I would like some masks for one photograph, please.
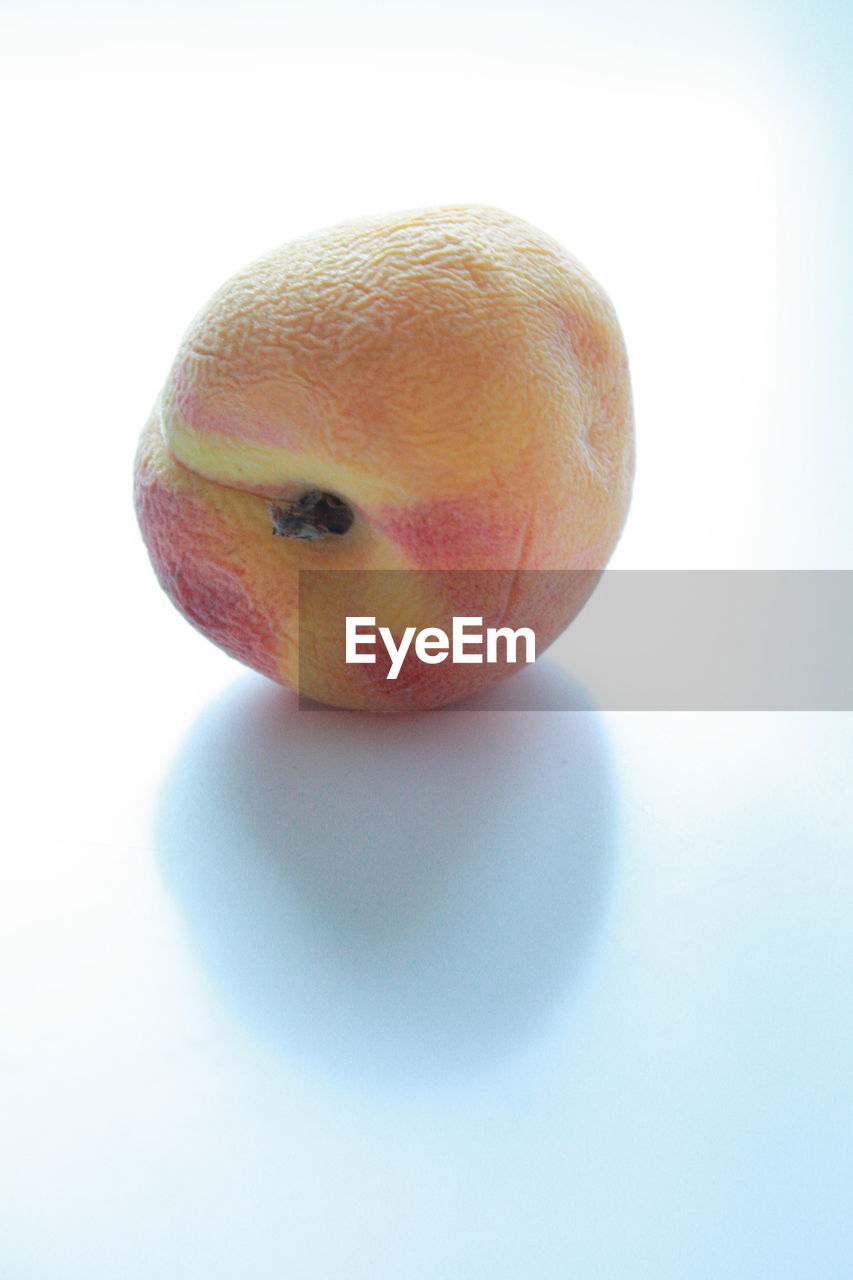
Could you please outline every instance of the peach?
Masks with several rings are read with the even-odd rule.
[[[134,488],[138,518],[158,579],[180,611],[223,650],[277,681],[327,704],[380,711],[421,709],[446,704],[511,673],[516,663],[422,663],[412,651],[393,681],[378,649],[375,664],[345,662],[345,617],[372,616],[397,636],[408,626],[449,630],[454,616],[482,616],[484,626],[532,627],[540,654],[577,614],[611,555],[628,513],[634,462],[631,392],[624,341],[610,300],[586,270],[546,234],[506,212],[477,205],[442,207],[361,219],[295,240],[259,258],[226,282],[191,322],[139,443]]]

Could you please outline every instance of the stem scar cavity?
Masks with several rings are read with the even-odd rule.
[[[274,536],[295,538],[303,540],[318,540],[331,536],[343,536],[350,528],[354,519],[353,511],[342,499],[328,492],[317,490],[309,490],[291,502],[270,503],[268,508],[272,522],[272,532]]]

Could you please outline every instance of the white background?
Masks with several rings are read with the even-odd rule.
[[[392,720],[296,712],[288,696],[239,668],[191,631],[158,590],[133,520],[129,483],[135,441],[189,318],[228,274],[285,238],[362,213],[465,200],[498,204],[544,227],[582,260],[610,291],[626,332],[637,404],[638,478],[630,521],[613,563],[624,568],[853,568],[851,366],[849,15],[842,4],[532,4],[336,7],[170,5],[4,6],[0,82],[4,122],[3,456],[6,837],[0,872],[0,1277],[4,1280],[282,1280],[569,1280],[848,1280],[853,1271],[851,1196],[853,735],[850,714],[521,713],[496,694],[488,709]],[[528,675],[545,693],[570,679],[553,658]]]

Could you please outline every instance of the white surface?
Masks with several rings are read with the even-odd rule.
[[[7,640],[5,849],[0,867],[0,1275],[4,1280],[391,1279],[684,1280],[847,1280],[853,1271],[851,1204],[853,718],[849,714],[525,713],[500,708],[390,721],[296,711],[287,696],[231,663],[189,629],[158,591],[132,519],[129,472],[135,439],[190,315],[228,272],[289,234],[363,212],[464,198],[500,203],[555,233],[605,282],[624,322],[635,378],[640,456],[635,506],[616,562],[624,567],[853,568],[849,369],[849,185],[840,143],[849,125],[841,10],[692,7],[689,18],[659,2],[638,18],[625,8],[464,10],[461,17],[325,9],[315,21],[271,6],[242,14],[170,8],[9,11],[0,78],[6,120],[14,120],[4,314]],[[548,686],[569,678],[547,661],[523,676]]]

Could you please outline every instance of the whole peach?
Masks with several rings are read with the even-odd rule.
[[[388,679],[386,665],[345,662],[343,624],[350,613],[386,621],[390,631],[448,625],[457,614],[535,630],[538,655],[573,619],[611,555],[627,515],[634,469],[632,403],[625,345],[611,302],[589,273],[544,232],[498,209],[476,205],[438,207],[358,220],[292,241],[253,262],[225,283],[191,322],[141,439],[136,459],[135,496],[140,526],[161,585],[188,620],[226,651],[271,678],[331,705],[382,711],[439,707],[505,676],[521,663],[406,663],[398,679]]]

